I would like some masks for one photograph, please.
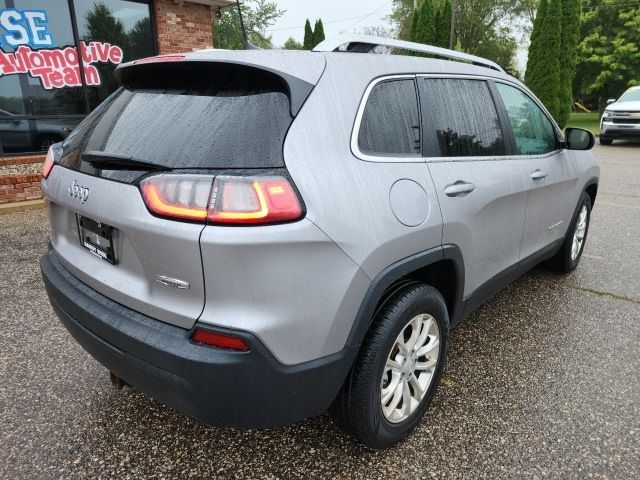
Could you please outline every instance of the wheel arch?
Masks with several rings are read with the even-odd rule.
[[[365,295],[357,314],[346,343],[347,347],[360,345],[370,327],[376,313],[396,291],[408,284],[416,282],[422,282],[430,285],[440,291],[446,302],[451,327],[455,326],[462,318],[464,307],[463,297],[464,285],[464,265],[462,253],[456,245],[444,245],[418,253],[392,264],[375,277]]]
[[[582,191],[586,191],[590,197],[592,208],[595,203],[596,198],[598,189],[598,179],[596,178],[591,178],[585,185]]]

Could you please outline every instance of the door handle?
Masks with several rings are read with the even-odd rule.
[[[477,188],[474,184],[461,181],[456,181],[456,182],[445,187],[444,192],[447,196],[453,197],[460,196],[466,196],[472,192]]]
[[[539,170],[535,170],[531,175],[531,178],[535,181],[540,181],[545,179],[547,175],[546,173],[538,169]]]

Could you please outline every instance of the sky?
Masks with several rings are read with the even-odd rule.
[[[272,35],[274,46],[282,46],[290,36],[300,42],[303,42],[305,21],[308,17],[313,25],[316,19],[322,18],[326,38],[338,35],[342,32],[355,32],[364,27],[382,25],[386,23],[385,18],[391,11],[392,4],[391,0],[279,0],[275,0],[281,10],[287,10],[280,19],[267,30],[268,34]]]
[[[281,47],[290,36],[302,43],[304,35],[304,24],[308,17],[313,25],[317,18],[322,18],[326,38],[338,35],[342,33],[354,33],[368,26],[388,26],[390,22],[385,18],[392,10],[392,0],[275,0],[281,10],[287,10],[272,26],[267,29],[267,33],[272,36],[274,46]],[[526,49],[520,48],[516,56],[520,69],[523,70],[526,64],[527,54]]]

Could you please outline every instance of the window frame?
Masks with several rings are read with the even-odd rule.
[[[416,83],[416,74],[395,74],[377,77],[369,83],[360,102],[352,130],[351,139],[351,150],[353,155],[359,159],[367,162],[390,163],[425,163],[424,156],[422,151],[423,133],[422,118],[419,95]],[[413,80],[416,97],[416,106],[418,110],[420,143],[421,145],[421,152],[414,155],[407,154],[403,155],[390,155],[386,156],[378,155],[371,155],[362,152],[359,147],[359,135],[365,109],[372,91],[378,84],[391,81],[397,81],[400,80]]]
[[[17,120],[21,121],[40,120],[81,120],[91,113],[89,98],[89,87],[86,83],[84,69],[80,67],[80,77],[82,86],[73,88],[81,88],[83,93],[84,105],[84,113],[60,115],[0,115],[0,120]],[[158,46],[155,2],[152,0],[127,0],[134,3],[138,3],[148,5],[149,9],[150,19],[152,34],[152,40],[154,55],[158,55]],[[67,0],[69,12],[69,18],[74,42],[73,46],[80,52],[80,44],[81,40],[79,34],[74,0]],[[7,157],[11,157],[37,155],[45,153],[36,151],[15,152],[7,153],[3,151],[2,145],[0,142],[0,158]]]
[[[490,77],[486,77],[479,75],[455,74],[416,74],[417,81],[421,78],[438,79],[467,80],[480,81],[485,83],[496,112],[499,121],[505,147],[505,153],[501,155],[477,156],[463,156],[431,157],[423,156],[426,162],[440,161],[444,162],[449,161],[491,160],[509,158],[515,150],[515,141],[508,121],[504,107],[496,96],[497,94],[491,84]],[[418,85],[418,96],[420,101],[420,89]]]
[[[506,127],[509,131],[512,143],[512,156],[516,158],[543,158],[555,155],[560,151],[564,149],[564,144],[565,140],[563,132],[545,107],[537,98],[534,94],[516,83],[503,79],[497,79],[493,78],[490,80],[491,88],[494,92],[495,102],[499,104],[501,109],[504,113],[506,123]],[[518,153],[515,136],[504,102],[495,85],[496,83],[500,83],[516,89],[526,96],[532,102],[538,107],[545,117],[550,123],[552,127],[556,141],[555,149],[543,154],[527,155]]]
[[[352,130],[350,143],[352,154],[358,159],[369,162],[386,163],[415,163],[438,162],[467,161],[488,161],[539,158],[549,157],[558,154],[564,147],[564,134],[542,103],[524,86],[508,79],[476,74],[419,73],[418,73],[411,74],[393,74],[383,75],[373,79],[367,86],[360,102]],[[486,82],[492,98],[501,126],[505,143],[505,155],[453,157],[425,157],[424,152],[424,129],[420,94],[417,82],[420,78],[459,79],[477,80]],[[358,137],[364,111],[372,90],[378,83],[397,79],[413,79],[415,84],[419,111],[421,144],[423,150],[421,156],[383,156],[369,155],[360,151],[358,144]],[[519,90],[533,101],[543,113],[552,126],[556,137],[556,149],[548,153],[536,155],[522,155],[518,154],[513,130],[503,101],[494,83],[503,83]]]

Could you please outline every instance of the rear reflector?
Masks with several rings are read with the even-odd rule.
[[[207,221],[217,224],[264,224],[298,220],[303,214],[301,203],[290,182],[282,177],[251,177],[219,176],[214,178],[204,175],[181,175],[164,174],[145,178],[140,185],[142,195],[148,209],[154,214],[169,218],[203,222]]]
[[[192,337],[194,341],[211,346],[229,350],[240,351],[249,351],[250,349],[248,345],[241,338],[229,335],[221,334],[200,329],[196,329]]]
[[[55,159],[52,147],[50,147],[46,156],[45,161],[43,167],[43,171],[42,173],[44,178],[46,179],[49,175],[54,165],[55,161]]]

